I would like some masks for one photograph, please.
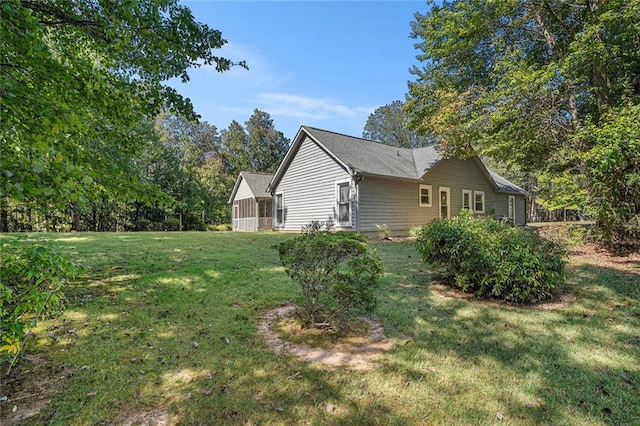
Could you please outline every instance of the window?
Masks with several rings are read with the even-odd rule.
[[[422,206],[427,207],[431,207],[432,203],[431,201],[432,187],[431,185],[422,185],[422,183],[419,187],[419,205]]]
[[[474,191],[474,211],[477,213],[484,213],[485,211],[485,193],[482,191]]]
[[[275,195],[276,211],[276,224],[279,225],[283,224],[284,220],[284,202],[283,193],[278,193]]]
[[[515,197],[513,196],[508,196],[508,219],[509,219],[511,223],[515,225]]]
[[[472,191],[470,190],[462,190],[462,207],[463,209],[472,210],[471,204],[472,200]]]
[[[351,221],[351,206],[350,181],[344,181],[342,182],[337,182],[336,185],[337,216],[337,220],[339,224],[344,225],[350,225]]]

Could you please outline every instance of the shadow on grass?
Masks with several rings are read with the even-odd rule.
[[[30,348],[30,354],[47,359],[37,371],[41,387],[56,387],[41,394],[52,400],[35,415],[23,420],[23,424],[122,424],[149,421],[167,416],[182,424],[302,423],[308,419],[325,424],[338,423],[372,424],[372,418],[402,418],[385,402],[349,398],[343,387],[357,387],[362,375],[317,369],[292,357],[274,355],[257,333],[257,322],[266,309],[299,297],[297,289],[278,266],[277,252],[270,248],[275,236],[258,236],[234,236],[208,245],[208,240],[179,244],[133,236],[123,244],[121,238],[83,247],[78,239],[60,241],[72,252],[81,252],[88,271],[83,278],[66,289],[69,305],[61,319],[42,323],[38,338]],[[27,359],[15,372],[12,385],[7,389],[9,402],[18,406],[18,415],[30,403],[28,394],[13,394],[11,387],[18,389],[19,381],[34,380],[34,367]],[[9,414],[4,405],[2,416]]]
[[[639,424],[640,285],[637,275],[589,265],[570,265],[568,290],[576,295],[576,302],[552,311],[503,306],[476,300],[449,299],[429,290],[433,275],[424,269],[411,243],[375,244],[387,270],[382,280],[378,316],[383,320],[387,334],[407,342],[383,357],[380,368],[367,372],[320,369],[286,355],[274,355],[257,332],[257,322],[267,309],[297,299],[300,291],[281,269],[272,244],[290,236],[265,234],[177,234],[168,240],[161,234],[134,235],[127,239],[90,234],[91,241],[60,241],[70,253],[79,253],[87,267],[87,276],[66,290],[71,303],[63,318],[43,323],[32,356],[46,359],[37,370],[28,361],[16,370],[17,380],[33,380],[34,372],[50,389],[50,403],[24,424],[121,424],[150,421],[165,415],[182,424],[378,424],[484,424],[505,421],[520,424]],[[27,392],[16,403],[19,413],[30,400]]]
[[[589,265],[568,266],[568,290],[578,297],[574,303],[552,311],[498,305],[480,300],[464,300],[449,298],[428,291],[424,282],[411,285],[388,287],[389,297],[382,314],[393,326],[395,330],[410,339],[406,346],[385,360],[385,372],[391,377],[398,374],[406,376],[406,383],[424,389],[435,388],[454,397],[445,399],[442,409],[449,420],[487,422],[505,420],[528,423],[594,424],[640,424],[640,279],[640,275]]]

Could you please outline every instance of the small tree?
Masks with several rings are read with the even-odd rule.
[[[382,272],[381,261],[375,252],[370,250],[366,242],[366,237],[360,234],[341,232],[334,233],[309,226],[307,232],[275,246],[279,251],[280,259],[290,277],[298,281],[302,289],[303,301],[297,313],[304,327],[311,327],[326,324],[342,329],[348,328],[349,322],[355,315],[373,311],[376,305],[375,291],[378,278]]]
[[[19,241],[0,244],[0,299],[0,362],[8,361],[10,368],[15,364],[23,350],[28,331],[36,326],[38,320],[64,308],[65,300],[62,288],[69,280],[79,272],[79,267],[71,262],[63,255],[47,244],[32,244]]]

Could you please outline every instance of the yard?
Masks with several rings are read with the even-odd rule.
[[[31,234],[30,239],[50,240],[85,266],[85,273],[66,292],[70,304],[62,317],[41,323],[25,359],[7,378],[2,368],[0,415],[3,424],[260,424],[564,424],[569,425],[640,424],[640,257],[612,258],[587,246],[574,250],[567,268],[568,284],[556,302],[536,307],[515,307],[482,300],[471,300],[440,286],[422,264],[411,242],[371,242],[382,258],[385,269],[376,316],[396,345],[367,370],[323,366],[272,352],[257,331],[259,319],[271,308],[298,300],[298,285],[287,277],[272,245],[291,236],[271,233],[151,233],[107,234],[80,233],[76,234]]]

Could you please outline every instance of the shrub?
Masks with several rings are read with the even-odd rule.
[[[382,272],[382,266],[379,257],[368,248],[365,235],[343,232],[332,233],[309,226],[310,231],[276,245],[281,261],[290,277],[298,281],[302,289],[303,301],[297,312],[299,318],[305,327],[312,327],[321,324],[330,325],[342,330],[347,329],[351,318],[360,314],[373,311],[376,305],[375,291],[378,278]]]
[[[415,227],[411,227],[408,233],[409,236],[412,237],[418,237],[418,236],[422,230],[423,227],[421,226],[413,226]]]
[[[564,248],[525,229],[511,227],[490,219],[475,219],[464,210],[459,218],[447,219],[436,219],[421,229],[416,240],[417,248],[425,263],[441,271],[450,282],[462,291],[470,292],[479,297],[493,297],[512,303],[535,303],[552,296],[551,290],[564,283]]]
[[[325,221],[313,220],[309,224],[301,226],[301,233],[316,233],[326,231],[330,231],[334,226],[333,221]]]
[[[206,231],[212,232],[220,232],[231,231],[232,229],[232,224],[228,224],[224,223],[226,224],[210,224],[206,225]]]
[[[163,229],[166,231],[179,231],[180,229],[180,223],[179,219],[171,217],[167,217],[163,222]]]
[[[384,239],[389,238],[390,234],[390,228],[385,224],[379,225],[381,224],[376,224],[375,226],[378,233],[382,235]]]
[[[0,357],[4,361],[14,358],[9,362],[12,367],[23,348],[28,331],[36,326],[37,321],[63,308],[65,300],[61,287],[80,270],[77,266],[68,261],[62,254],[47,244],[31,244],[17,241],[0,244],[0,262],[3,266],[0,270],[0,333],[2,340],[0,347]]]

